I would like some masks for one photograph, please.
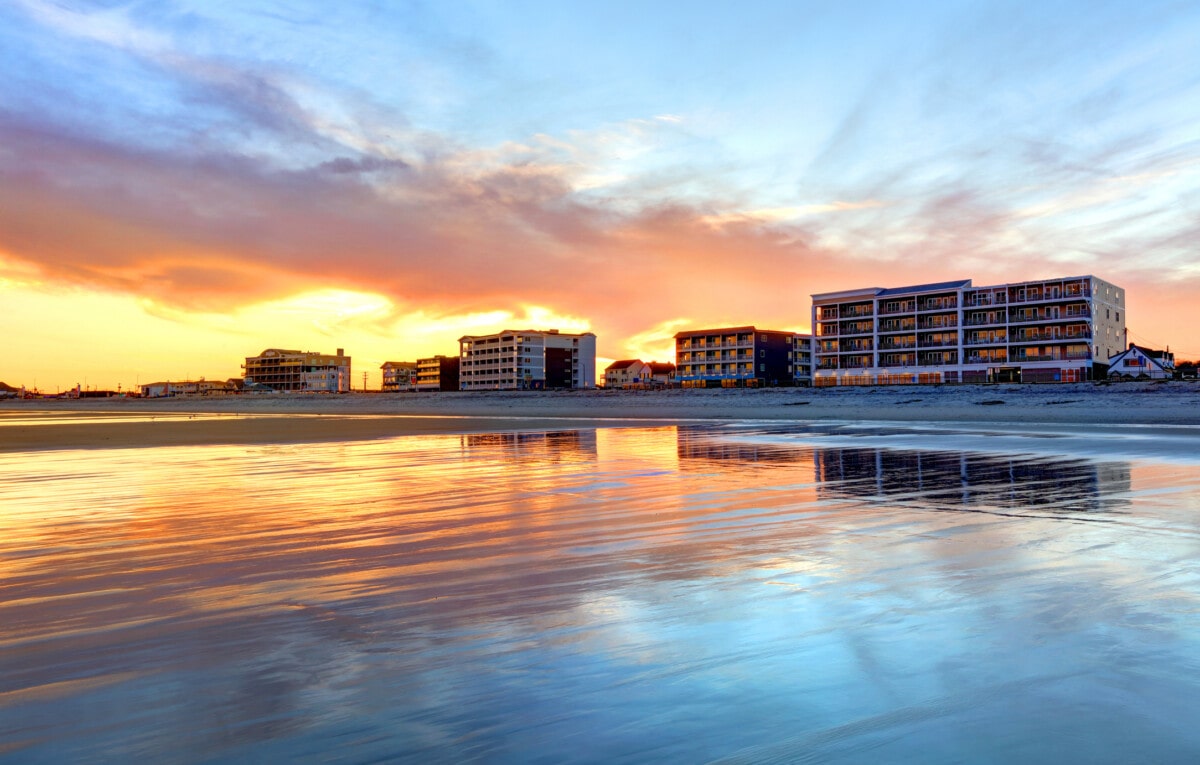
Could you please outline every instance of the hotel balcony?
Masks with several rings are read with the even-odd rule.
[[[1076,299],[1083,297],[1090,297],[1090,282],[1073,282],[1062,285],[1043,285],[1031,287],[1010,288],[1008,295],[1009,303],[1049,302],[1054,301]]]
[[[986,294],[968,295],[964,296],[963,306],[967,308],[987,307],[1007,304],[1007,297],[1004,293],[996,294]]]
[[[1050,349],[1042,348],[1043,353],[1033,355],[1024,353],[1024,349],[1016,349],[1011,357],[1014,362],[1023,362],[1028,363],[1048,361],[1063,361],[1088,360],[1092,358],[1091,351],[1073,351],[1065,352],[1058,349]]]
[[[915,312],[916,308],[915,302],[910,301],[894,306],[889,306],[886,304],[881,304],[878,311],[878,315],[882,316],[886,315],[911,314]]]
[[[976,354],[968,355],[964,360],[964,364],[1004,364],[1008,363],[1007,356],[1003,354],[997,355],[989,355]]]
[[[870,335],[874,333],[874,327],[873,322],[864,322],[842,323],[839,327],[839,334],[842,336],[855,335]]]
[[[1008,343],[1007,336],[1000,334],[983,337],[969,337],[964,340],[964,345],[969,346],[994,345],[1004,345]]]
[[[1090,318],[1092,314],[1086,306],[1067,306],[1073,310],[1063,310],[1051,311],[1032,309],[1025,309],[1029,312],[1023,315],[1018,311],[1011,312],[1008,318],[1008,324],[1015,324],[1040,323],[1062,321],[1072,321]]]
[[[1044,332],[1027,332],[1015,335],[1010,342],[1015,343],[1060,342],[1081,342],[1090,340],[1092,336],[1092,332],[1078,332],[1074,333],[1054,332],[1042,331]]]
[[[940,311],[953,311],[957,309],[957,300],[953,298],[943,298],[941,299],[933,299],[922,301],[918,304],[918,313]]]
[[[918,347],[923,348],[957,347],[959,343],[957,339],[930,340],[919,340]]]
[[[918,329],[926,330],[949,329],[958,327],[957,315],[953,317],[923,317],[918,322]]]
[[[1000,315],[991,317],[985,316],[965,316],[963,323],[964,326],[1003,326],[1007,324],[1007,315],[1002,314]]]

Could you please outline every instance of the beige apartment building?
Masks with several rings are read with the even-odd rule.
[[[505,330],[496,334],[460,337],[460,390],[488,390],[586,389],[595,387],[596,366],[595,335],[589,332],[578,334],[561,333],[557,330]]]
[[[381,392],[400,392],[416,390],[418,362],[407,362],[387,361],[381,367]]]
[[[458,391],[460,386],[460,359],[456,357],[448,357],[441,354],[434,357],[425,358],[417,360],[416,385],[416,391]]]
[[[267,349],[257,356],[246,358],[243,367],[246,386],[265,386],[277,391],[302,392],[346,392],[350,391],[351,358],[345,355],[340,347],[334,355],[304,351],[280,349]]]

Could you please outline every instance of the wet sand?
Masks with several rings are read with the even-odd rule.
[[[160,399],[9,400],[0,403],[0,451],[227,443],[234,444],[375,439],[402,435],[657,424],[666,422],[739,420],[1005,424],[1009,425],[1148,426],[1200,425],[1200,383],[1182,381],[1120,384],[1024,385],[809,389],[436,393],[313,395],[254,395]]]
[[[1197,569],[1200,449],[1175,462],[1074,454],[1079,443],[1029,434],[1022,442],[944,434],[954,426],[722,421],[673,427],[607,427],[308,443],[0,453],[0,762],[543,762],[1104,763],[1200,761],[1200,573]],[[1198,430],[1112,426],[1088,448],[1109,449],[1119,431]],[[138,427],[162,425],[163,415],[125,414]],[[102,433],[111,414],[86,417]],[[58,411],[61,428],[79,418]],[[1058,453],[1029,454],[1030,443]]]

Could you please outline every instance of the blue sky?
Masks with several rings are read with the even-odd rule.
[[[588,324],[607,356],[627,356],[681,324],[747,323],[804,328],[809,293],[970,277],[980,284],[1091,272],[1127,287],[1136,338],[1200,354],[1200,333],[1174,320],[1192,309],[1200,277],[1200,5],[1192,3],[545,3],[57,2],[17,0],[0,7],[0,276],[11,289],[80,289],[137,300],[163,314],[215,314],[324,288],[384,297],[389,307],[369,320],[380,341],[418,313],[453,336],[456,317],[501,312],[518,321],[534,307]]]

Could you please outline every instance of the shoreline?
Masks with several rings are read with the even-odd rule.
[[[417,435],[634,426],[652,427],[679,423],[745,420],[792,422],[966,423],[1031,426],[1095,426],[1101,434],[1105,426],[1200,426],[1200,386],[1194,380],[1113,384],[919,386],[857,388],[713,389],[708,390],[421,393],[279,394],[153,399],[49,399],[0,401],[0,452],[213,444],[257,444],[370,439]]]

